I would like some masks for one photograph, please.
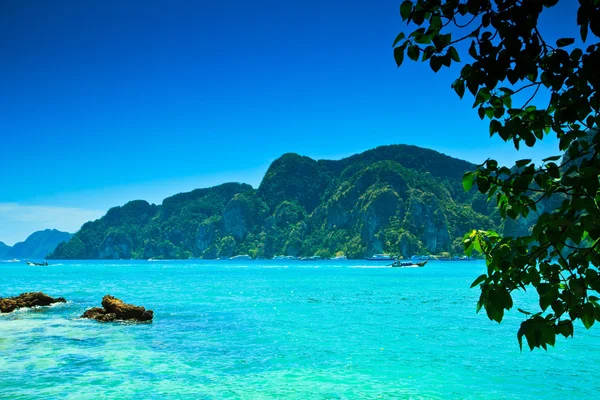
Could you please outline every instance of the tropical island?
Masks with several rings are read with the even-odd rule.
[[[28,236],[23,242],[16,243],[11,247],[0,241],[0,260],[5,260],[16,259],[22,260],[27,258],[34,259],[43,259],[56,248],[57,245],[68,240],[72,237],[71,233],[61,231],[54,229],[44,229],[46,230],[37,231]]]
[[[403,0],[395,2],[112,2],[4,2],[0,22],[6,37],[0,69],[5,82],[1,124],[6,137],[1,158],[4,168],[0,213],[0,235],[11,247],[0,242],[0,375],[0,398],[213,399],[325,399],[436,398],[594,399],[600,392],[595,369],[600,351],[600,88],[600,0],[508,0]],[[412,259],[464,254],[476,262],[443,263]],[[61,261],[20,263],[16,258],[48,256]],[[20,244],[21,237],[51,226],[65,232],[39,231]],[[473,164],[425,148],[433,148],[477,163]],[[355,259],[347,262],[319,262],[324,258]],[[287,263],[291,257],[314,262]]]
[[[60,244],[48,259],[186,259],[192,257],[211,259],[247,254],[254,258],[270,258],[277,255],[333,257],[343,255],[349,258],[361,258],[378,253],[391,253],[409,257],[415,254],[463,254],[462,236],[469,228],[500,229],[500,218],[496,209],[482,194],[463,191],[462,178],[465,172],[476,168],[473,164],[426,149],[404,144],[380,147],[339,160],[317,160],[291,153],[283,155],[270,165],[258,189],[242,183],[227,183],[166,198],[160,206],[141,200],[131,201],[123,206],[111,208],[103,218],[85,224],[68,242]]]

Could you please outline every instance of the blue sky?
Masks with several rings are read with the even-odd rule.
[[[480,163],[489,156],[507,164],[521,158],[555,155],[556,144],[550,139],[534,150],[519,154],[498,138],[489,139],[486,124],[479,121],[470,100],[460,101],[449,87],[457,71],[431,72],[427,65],[408,62],[398,70],[393,60],[391,44],[397,33],[405,28],[398,14],[400,1],[226,1],[87,1],[5,0],[0,3],[0,77],[0,167],[3,174],[0,189],[0,240],[10,245],[38,229],[51,228],[74,231],[87,220],[99,217],[110,207],[140,198],[157,203],[174,193],[234,180],[258,185],[270,162],[285,152],[294,152],[316,158],[339,158],[381,145],[402,143],[428,147],[458,158]],[[544,18],[542,29],[551,39],[566,36],[564,21],[574,26],[576,0],[564,0]]]

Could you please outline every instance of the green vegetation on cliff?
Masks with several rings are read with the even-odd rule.
[[[487,229],[498,228],[498,215],[479,194],[464,193],[461,176],[475,165],[433,151],[412,146],[395,145],[381,147],[337,161],[314,159],[287,153],[272,163],[257,190],[246,184],[229,183],[206,189],[200,189],[166,198],[159,207],[140,200],[112,209],[102,218],[85,224],[68,243],[61,244],[49,257],[58,259],[175,258],[201,257],[206,258],[228,257],[238,254],[249,254],[254,257],[271,257],[275,255],[309,256],[316,255],[328,257],[343,253],[350,258],[359,258],[376,253],[386,252],[407,256],[441,252],[462,253],[462,245],[459,239],[468,230],[474,228]]]

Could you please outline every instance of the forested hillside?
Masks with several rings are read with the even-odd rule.
[[[489,229],[498,227],[497,213],[480,194],[464,192],[461,181],[465,171],[474,169],[474,165],[433,151],[413,146],[395,145],[381,147],[340,160],[316,160],[295,154],[285,154],[271,164],[257,190],[246,184],[230,183],[180,194],[165,199],[160,206],[138,200],[113,208],[101,219],[86,223],[68,243],[61,244],[49,257],[58,259],[175,258],[203,257],[208,259],[248,253],[254,257],[271,257],[275,255],[309,256],[316,255],[327,257],[342,253],[353,259],[384,252],[406,256],[445,252],[462,253],[460,239],[467,230],[474,228]]]

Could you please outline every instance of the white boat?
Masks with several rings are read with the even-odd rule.
[[[347,256],[343,255],[339,256],[337,256],[332,258],[331,260],[347,260]]]
[[[376,254],[369,258],[366,258],[366,260],[371,261],[394,261],[395,259],[395,257],[393,257],[387,254]]]
[[[271,258],[274,260],[298,260],[299,258],[294,256],[290,256],[278,255]]]
[[[48,261],[38,262],[31,262],[28,260],[26,260],[27,265],[32,266],[47,266],[50,265],[46,262]]]
[[[231,257],[230,260],[252,260],[252,257],[246,254],[247,255],[239,255]]]
[[[318,261],[323,259],[320,256],[316,255],[309,257],[303,257],[299,259],[302,261]]]

